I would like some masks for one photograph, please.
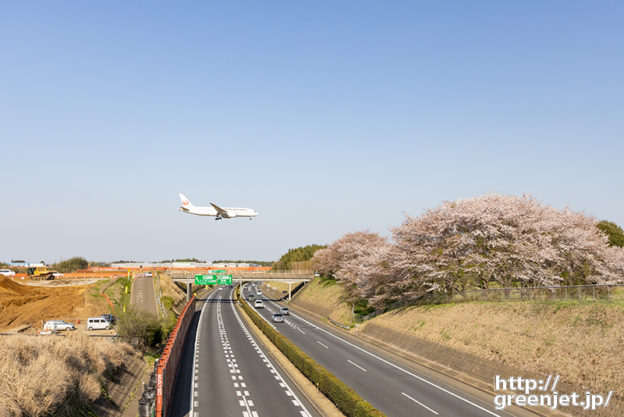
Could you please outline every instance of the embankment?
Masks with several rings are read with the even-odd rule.
[[[551,375],[561,375],[559,391],[563,393],[580,392],[583,396],[585,390],[607,395],[613,389],[614,399],[608,408],[586,414],[596,416],[624,416],[624,379],[621,372],[624,367],[624,302],[617,300],[612,302],[526,302],[504,303],[470,303],[412,307],[389,312],[367,321],[351,331],[372,341],[444,366],[471,376],[491,387],[494,375],[535,377],[542,378]],[[325,285],[315,282],[300,295],[293,303],[317,314],[348,324],[350,319],[337,319],[348,306],[339,303],[341,291],[337,285]]]
[[[104,298],[93,296],[88,290],[90,286],[44,287],[39,287],[19,284],[5,277],[0,277],[0,330],[5,330],[25,325],[29,325],[35,328],[41,328],[42,321],[53,319],[64,319],[70,321],[76,318],[82,318],[94,315],[99,315],[109,310]]]
[[[43,416],[96,415],[94,409],[98,400],[111,401],[107,391],[114,378],[137,358],[131,347],[122,343],[114,343],[103,340],[95,340],[83,335],[71,334],[65,337],[9,336],[0,336],[0,405],[0,416]]]

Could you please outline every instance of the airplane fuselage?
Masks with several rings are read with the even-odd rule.
[[[222,207],[228,214],[219,214],[217,210],[211,207],[193,207],[191,208],[179,207],[179,210],[186,213],[201,216],[208,216],[229,218],[238,217],[255,217],[259,214],[255,210],[246,208],[240,208]]]
[[[178,194],[183,205],[179,207],[179,211],[199,216],[211,216],[218,220],[225,218],[246,217],[251,219],[257,216],[258,212],[249,208],[244,208],[222,207],[218,206],[211,202],[209,207],[194,206],[183,194]]]

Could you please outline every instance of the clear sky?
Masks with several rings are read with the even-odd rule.
[[[449,200],[492,192],[534,195],[539,200],[624,224],[624,183],[622,171],[624,144],[624,3],[573,1],[386,2],[358,1],[133,2],[121,1],[3,2],[0,8],[0,182],[2,186],[0,260],[54,261],[74,256],[107,261],[126,259],[150,261],[176,257],[276,259],[289,248],[312,243],[328,243],[347,232],[365,229],[387,234],[405,218]],[[215,220],[177,212],[179,191],[187,195],[194,204],[252,207],[261,213],[256,219]]]

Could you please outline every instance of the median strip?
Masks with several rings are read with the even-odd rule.
[[[256,312],[245,301],[240,299],[240,285],[236,290],[236,298],[240,300],[240,304],[247,315],[260,329],[275,346],[326,396],[348,417],[380,417],[386,416],[361,397],[352,389],[302,351],[288,339],[273,328]]]

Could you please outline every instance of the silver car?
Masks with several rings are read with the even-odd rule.
[[[70,331],[76,330],[74,324],[68,323],[64,321],[58,320],[50,320],[52,321],[47,321],[44,325],[44,330],[47,331],[61,331],[65,330]]]
[[[276,323],[283,323],[284,321],[283,315],[280,313],[274,313],[272,316],[272,321]]]

